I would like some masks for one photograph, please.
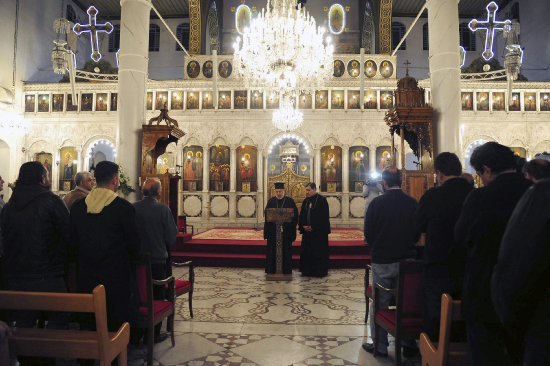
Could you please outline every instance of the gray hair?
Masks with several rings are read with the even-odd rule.
[[[76,173],[76,174],[74,178],[74,183],[75,181],[76,186],[79,186],[82,181],[88,175],[92,175],[88,172],[84,171]]]
[[[143,185],[143,195],[145,196],[154,197],[159,196],[159,194],[161,187],[161,183],[159,179],[157,178],[147,178]]]

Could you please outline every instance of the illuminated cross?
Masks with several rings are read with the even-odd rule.
[[[498,9],[498,5],[492,0],[486,7],[488,14],[486,21],[479,21],[476,19],[471,20],[468,26],[474,32],[479,29],[482,29],[486,31],[485,48],[484,52],[482,54],[483,58],[488,61],[494,56],[493,50],[494,34],[496,30],[502,30],[506,26],[511,26],[511,20],[499,21],[496,20],[496,12]]]
[[[113,29],[113,25],[109,22],[102,24],[96,24],[96,17],[98,10],[94,6],[90,6],[87,11],[89,19],[89,24],[82,25],[78,23],[75,24],[73,28],[73,32],[79,35],[84,32],[90,32],[91,50],[92,50],[91,57],[96,63],[101,59],[101,55],[99,51],[97,33],[100,32],[105,32],[109,34]]]

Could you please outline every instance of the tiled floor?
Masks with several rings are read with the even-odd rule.
[[[154,346],[154,365],[187,365],[192,366],[217,365],[390,365],[394,363],[393,343],[389,347],[390,358],[378,359],[362,350],[361,345],[367,338],[369,332],[364,320],[363,270],[331,270],[328,277],[322,279],[301,277],[295,271],[293,280],[289,282],[267,282],[261,269],[196,268],[195,292],[193,298],[194,320],[189,317],[187,295],[178,299],[175,331],[177,344],[172,349],[170,339]],[[144,346],[130,348],[129,357],[130,365],[143,365],[146,351]],[[404,365],[420,365],[419,357],[405,361]],[[183,274],[183,270],[175,273],[176,277]]]

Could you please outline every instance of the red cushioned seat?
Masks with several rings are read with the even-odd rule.
[[[372,287],[370,284],[367,288],[366,293],[367,291],[367,296],[370,298],[372,298],[373,294],[372,296]]]
[[[173,306],[172,302],[168,301],[158,300],[154,300],[153,303],[153,313],[155,318],[160,317],[166,313],[172,310]],[[148,307],[141,307],[139,308],[140,316],[142,319],[147,319],[148,315]]]
[[[188,261],[182,263],[172,262],[172,266],[179,267],[188,267],[189,269],[188,276],[188,280],[175,280],[174,285],[174,291],[175,297],[179,297],[181,295],[188,293],[189,295],[188,299],[189,303],[189,309],[191,318],[193,318],[192,302],[192,298],[194,286],[194,267],[192,261]],[[170,273],[172,273],[172,267],[170,267]]]
[[[386,309],[384,310],[379,310],[377,313],[377,318],[383,322],[389,327],[391,327],[395,329],[396,325],[396,310],[392,309]],[[422,320],[417,318],[409,318],[411,319],[404,318],[406,319],[401,319],[402,329],[403,327],[406,331],[408,327],[412,330],[422,326]]]
[[[184,233],[179,233],[177,234],[178,240],[180,240],[182,242],[186,242],[191,240],[192,238],[192,234]]]

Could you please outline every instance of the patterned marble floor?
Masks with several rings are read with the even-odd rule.
[[[186,296],[178,298],[175,331],[176,345],[172,348],[169,339],[154,346],[154,364],[163,366],[174,365],[204,366],[225,365],[271,365],[275,366],[296,365],[391,365],[395,363],[393,343],[390,339],[389,357],[385,359],[376,358],[362,350],[361,344],[366,341],[369,331],[364,319],[363,270],[331,270],[328,277],[322,279],[301,277],[295,271],[293,280],[288,282],[267,282],[261,269],[196,268],[195,293],[193,297],[194,319],[190,318]],[[129,365],[144,365],[146,350],[144,346],[130,346]],[[406,361],[403,365],[420,365],[419,357]],[[176,277],[184,274],[183,269],[175,273]]]

